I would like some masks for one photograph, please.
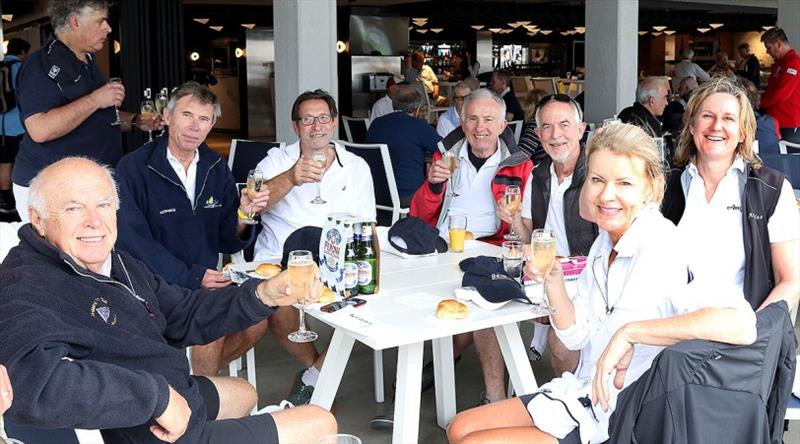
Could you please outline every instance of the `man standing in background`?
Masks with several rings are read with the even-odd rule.
[[[18,151],[20,142],[25,131],[20,120],[19,108],[15,105],[0,115],[0,213],[16,216],[15,202],[12,190],[11,176],[14,162]],[[18,72],[22,64],[27,58],[31,46],[27,41],[17,38],[13,38],[8,41],[7,53],[3,60],[3,64],[10,76],[11,92],[15,92]]]
[[[770,115],[777,119],[780,127],[781,139],[793,143],[800,143],[800,92],[800,78],[797,73],[800,69],[800,57],[794,49],[790,46],[785,32],[779,28],[773,28],[763,34],[761,40],[764,44],[768,53],[774,60],[766,92],[761,96],[761,106]]]

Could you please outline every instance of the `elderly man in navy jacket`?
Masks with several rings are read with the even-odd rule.
[[[190,290],[168,283],[130,255],[113,249],[117,236],[116,216],[119,200],[110,171],[85,158],[66,158],[43,169],[30,183],[29,214],[31,222],[19,229],[20,245],[11,250],[0,267],[0,362],[5,364],[14,383],[14,403],[6,414],[16,423],[48,428],[78,428],[101,429],[106,442],[315,442],[323,435],[337,431],[334,418],[327,412],[315,406],[303,406],[269,415],[245,416],[256,403],[255,389],[240,378],[191,376],[183,347],[205,343],[255,324],[281,308],[298,301],[285,272],[268,281],[250,280],[242,285],[217,289],[213,295],[206,289]],[[318,278],[304,299],[315,300],[322,290]]]
[[[215,95],[205,87],[195,82],[188,82],[173,92],[164,119],[169,125],[168,135],[147,144],[121,159],[116,170],[121,196],[118,248],[127,251],[169,282],[189,289],[225,287],[231,283],[216,268],[219,253],[232,253],[242,250],[254,240],[253,230],[239,218],[251,211],[260,212],[266,208],[269,192],[265,187],[251,199],[247,193],[238,194],[233,177],[225,161],[204,143],[220,112],[220,105]],[[284,345],[305,364],[311,365],[317,357],[315,349],[309,344],[294,344],[285,338],[298,325],[298,311],[288,308],[250,328],[192,350],[193,370],[195,374],[213,376],[229,361],[241,355],[263,337],[269,326]]]

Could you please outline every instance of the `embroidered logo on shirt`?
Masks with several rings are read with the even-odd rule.
[[[52,65],[48,75],[51,79],[55,79],[58,74],[59,74],[60,70],[60,69],[58,66],[54,65]]]
[[[764,218],[763,215],[752,213],[754,212],[749,212],[748,214],[748,218],[758,220],[760,220]]]
[[[222,206],[221,203],[212,196],[210,196],[205,203],[204,208],[206,209],[210,209],[217,208]]]
[[[741,206],[735,205],[736,204],[732,204],[725,208],[728,210],[739,211],[741,211]]]
[[[177,209],[173,208],[167,208],[169,209],[164,209],[159,211],[159,214],[162,215],[170,213],[175,213]]]
[[[111,309],[108,305],[108,302],[105,298],[99,297],[95,298],[90,307],[90,312],[91,316],[95,318],[99,316],[103,321],[105,323],[109,325],[115,325],[117,321],[117,316]]]
[[[797,75],[797,70],[793,68],[789,68],[785,71],[789,74],[793,75]]]

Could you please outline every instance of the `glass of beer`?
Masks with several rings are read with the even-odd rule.
[[[290,252],[288,258],[288,279],[292,294],[297,297],[298,303],[300,307],[299,326],[298,330],[289,334],[288,339],[293,342],[300,343],[312,342],[318,338],[317,333],[306,329],[305,322],[305,301],[311,290],[315,279],[314,272],[315,270],[313,257],[311,252],[307,250],[296,250]]]
[[[554,234],[552,230],[544,229],[537,229],[533,231],[531,241],[531,249],[533,266],[545,277],[549,274],[554,265],[556,253],[556,242]],[[539,301],[540,305],[547,306],[548,302],[546,289],[546,285],[543,281],[542,301]]]
[[[261,170],[254,169],[249,171],[246,186],[245,192],[251,200],[255,198],[258,192],[260,192],[263,184],[263,174]],[[241,220],[244,224],[254,225],[258,223],[255,219],[255,214],[252,208],[252,202],[247,213],[247,218]]]
[[[320,151],[315,151],[312,156],[312,160],[322,163],[323,167],[327,161],[327,157],[321,149]],[[317,182],[316,187],[317,193],[315,198],[310,202],[313,204],[324,204],[328,202],[321,198],[321,187],[320,182]]]
[[[445,162],[450,172],[451,179],[450,180],[450,185],[448,193],[448,197],[456,197],[459,195],[454,191],[455,185],[453,179],[455,172],[458,168],[458,159],[455,152],[453,150],[449,150],[442,153],[442,158]]]
[[[519,282],[521,282],[523,263],[523,243],[520,241],[505,241],[502,243],[503,259],[503,263],[504,271]]]
[[[455,214],[449,214],[449,229],[450,251],[455,252],[463,252],[466,233],[467,219],[467,215]]]
[[[512,222],[509,226],[509,233],[504,236],[504,239],[512,241],[517,241],[521,239],[519,235],[515,233],[514,228],[513,219],[520,210],[521,208],[521,191],[519,185],[508,185],[505,190],[503,200],[503,204],[507,210],[511,213],[512,218]]]

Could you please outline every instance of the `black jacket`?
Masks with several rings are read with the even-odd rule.
[[[685,341],[663,350],[646,373],[621,393],[609,426],[609,443],[735,443],[750,444],[782,442],[783,423],[794,375],[796,342],[786,303],[781,301],[770,305],[757,313],[758,338],[752,345],[738,346],[702,340]]]
[[[766,166],[754,170],[747,161],[745,163],[746,180],[742,202],[744,247],[746,255],[743,294],[754,310],[758,309],[775,286],[768,229],[768,222],[774,211],[778,201],[785,177],[783,173]],[[661,213],[677,225],[681,221],[685,207],[685,197],[681,181],[682,169],[673,169],[669,175]]]
[[[633,105],[624,109],[619,113],[618,117],[622,122],[632,124],[640,127],[653,137],[662,137],[663,133],[662,124],[657,117],[653,116],[648,109],[636,101]]]
[[[586,173],[586,162],[585,155],[582,151],[574,171],[571,183],[564,195],[564,221],[570,255],[587,255],[598,233],[597,225],[587,221],[579,215],[579,197]],[[532,181],[530,189],[531,195],[531,217],[534,229],[544,228],[549,208],[551,175],[550,170],[551,160],[549,156],[544,158],[542,162],[535,166],[532,172]]]
[[[204,344],[257,323],[273,312],[254,295],[256,281],[211,291],[201,290],[192,291],[171,285],[126,253],[112,251],[111,278],[93,273],[77,265],[71,258],[48,243],[28,224],[19,229],[21,243],[9,252],[0,268],[0,361],[6,365],[15,388],[15,400],[7,415],[14,423],[44,428],[71,428],[102,429],[105,442],[161,442],[147,429],[168,405],[168,384],[186,399],[192,412],[187,430],[179,442],[194,443],[201,434],[206,417],[206,411],[196,383],[189,375],[189,366],[183,346]]]

